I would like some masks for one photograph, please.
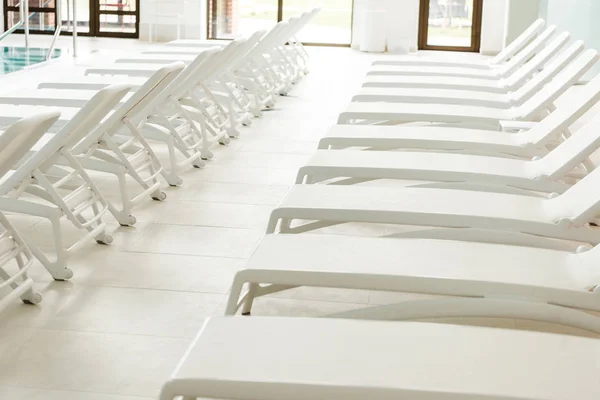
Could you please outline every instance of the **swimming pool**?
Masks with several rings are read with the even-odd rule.
[[[3,64],[0,68],[0,75],[6,74],[20,70],[33,65],[41,63],[46,61],[46,57],[48,52],[48,48],[34,48],[30,47],[27,51],[25,47],[10,47],[2,46],[0,49],[0,60]],[[60,56],[62,50],[58,49],[54,49],[52,58],[56,58]]]

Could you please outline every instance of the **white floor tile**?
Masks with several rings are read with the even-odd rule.
[[[12,355],[0,358],[0,385],[71,391],[106,393],[135,396],[153,397],[158,395],[161,385],[167,378],[181,358],[189,344],[189,339],[167,338],[148,336],[65,331],[46,329],[39,329],[27,342]]]
[[[103,287],[87,287],[83,289],[58,311],[54,317],[49,319],[45,327],[53,329],[98,332],[111,333],[124,333],[144,335],[190,338],[194,337],[201,326],[204,318],[212,315],[222,299],[223,295],[177,291],[119,288]]]
[[[256,316],[281,316],[308,317],[327,316],[327,315],[356,309],[365,308],[364,304],[341,302],[332,302],[294,299],[290,299],[267,297],[262,297],[255,300],[252,310],[252,314]]]
[[[260,167],[291,169],[296,169],[304,166],[311,155],[305,154],[292,154],[263,152],[241,151],[239,152],[230,154],[219,160],[219,164],[223,166]]]
[[[76,391],[64,391],[40,389],[21,388],[4,386],[0,386],[0,398],[10,400],[8,399],[47,400],[153,400],[153,397],[148,397],[128,396]]]
[[[154,224],[153,228],[135,245],[131,247],[131,251],[152,253],[175,254],[238,258],[248,258],[263,235],[263,231],[243,229],[189,226]]]
[[[258,167],[236,167],[228,166],[226,167],[217,164],[209,166],[200,173],[183,175],[186,182],[194,181],[205,182],[228,183],[249,184],[253,184],[277,186],[288,186],[293,184],[296,178],[297,173],[297,169],[289,169]]]
[[[102,286],[180,291],[224,294],[228,292],[236,272],[244,266],[245,260],[241,259],[163,254],[150,253],[120,252],[116,251],[95,254],[89,258],[87,262],[98,265],[86,278],[80,279],[76,282],[89,286]],[[78,270],[77,265],[73,265],[74,270]]]
[[[158,222],[167,224],[184,225],[208,226],[265,230],[273,206],[228,203],[206,202],[177,202]]]
[[[168,192],[170,199],[178,201],[188,201],[219,202],[249,204],[266,205],[279,205],[289,190],[289,186],[258,185],[252,184],[209,182],[201,182],[195,181],[187,183],[183,187],[174,188]]]

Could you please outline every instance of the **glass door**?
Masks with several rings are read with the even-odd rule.
[[[482,0],[421,0],[420,7],[419,36],[419,49],[426,50],[467,51],[478,52],[480,48],[482,5]]]
[[[212,39],[230,39],[240,36],[247,36],[260,29],[270,29],[278,22],[300,14],[316,7],[322,7],[321,11],[312,22],[300,32],[299,39],[304,42],[312,44],[322,44],[349,45],[351,41],[353,0],[208,0],[208,37]]]

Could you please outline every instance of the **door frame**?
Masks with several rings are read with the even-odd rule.
[[[211,29],[215,29],[215,25],[211,19],[212,13],[216,13],[218,11],[217,2],[219,0],[207,0],[207,12],[206,16],[207,20],[206,27],[206,38],[212,40],[231,40],[233,39],[211,37]],[[351,43],[324,43],[302,42],[303,45],[325,47],[351,47]],[[277,2],[278,7],[277,14],[277,23],[283,21],[283,8],[285,0],[272,0]],[[351,0],[350,39],[351,42],[352,40],[354,25],[354,6],[355,0]]]
[[[427,44],[429,21],[429,10],[430,0],[420,0],[419,16],[418,45],[419,50],[449,51],[468,52],[479,52],[481,45],[481,31],[483,8],[483,0],[473,0],[473,11],[471,35],[471,46],[467,47],[457,46],[440,46]]]
[[[135,3],[135,11],[104,10],[100,10],[100,0],[90,0],[90,3],[93,3],[93,8],[90,4],[90,32],[93,32],[93,36],[100,37],[125,38],[131,38],[138,39],[140,31],[140,0],[129,0]],[[102,32],[100,29],[101,24],[100,19],[101,15],[112,15],[123,16],[130,15],[135,16],[135,32],[131,33],[123,32]],[[92,19],[94,26],[92,30]]]
[[[89,10],[89,32],[78,31],[78,36],[110,37],[115,38],[131,38],[138,39],[140,30],[140,0],[134,0],[136,5],[136,11],[100,11],[100,0],[89,0],[90,5]],[[100,26],[100,14],[117,15],[132,15],[136,16],[135,33],[107,32],[101,32],[99,28]],[[59,17],[56,13],[56,7],[38,8],[40,7],[30,7],[29,10],[30,13],[38,12],[55,14],[55,29],[59,21]],[[19,7],[12,6],[8,6],[8,0],[3,0],[3,18],[5,30],[8,25],[8,11],[19,12]],[[42,31],[30,28],[30,33],[37,34],[54,35],[55,30],[49,31]],[[71,36],[72,32],[63,29],[60,34],[66,36]],[[14,33],[24,33],[23,29],[18,29]]]

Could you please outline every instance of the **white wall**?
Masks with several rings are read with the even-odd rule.
[[[387,24],[385,28],[391,41],[396,42],[404,42],[407,46],[407,50],[413,52],[417,50],[418,32],[419,0],[354,0],[354,26],[352,48],[359,48],[366,10],[384,10],[387,14]],[[481,52],[485,54],[496,54],[503,48],[506,25],[506,11],[509,0],[484,0],[483,14]],[[518,0],[522,1],[533,1],[531,0]]]
[[[506,19],[506,28],[505,43],[510,43],[537,19],[539,18],[540,12],[540,0],[510,0],[508,3],[508,15]]]
[[[543,10],[547,13],[547,20],[549,24],[554,24],[558,26],[560,30],[566,30],[570,32],[574,40],[584,40],[587,47],[600,50],[600,26],[597,21],[600,19],[600,0],[577,0],[576,2],[572,0],[546,0],[547,10]],[[593,69],[589,75],[600,73],[600,66]]]
[[[483,4],[481,42],[480,53],[487,55],[494,55],[500,52],[504,47],[505,43],[507,14],[508,10],[509,0],[484,0]]]

